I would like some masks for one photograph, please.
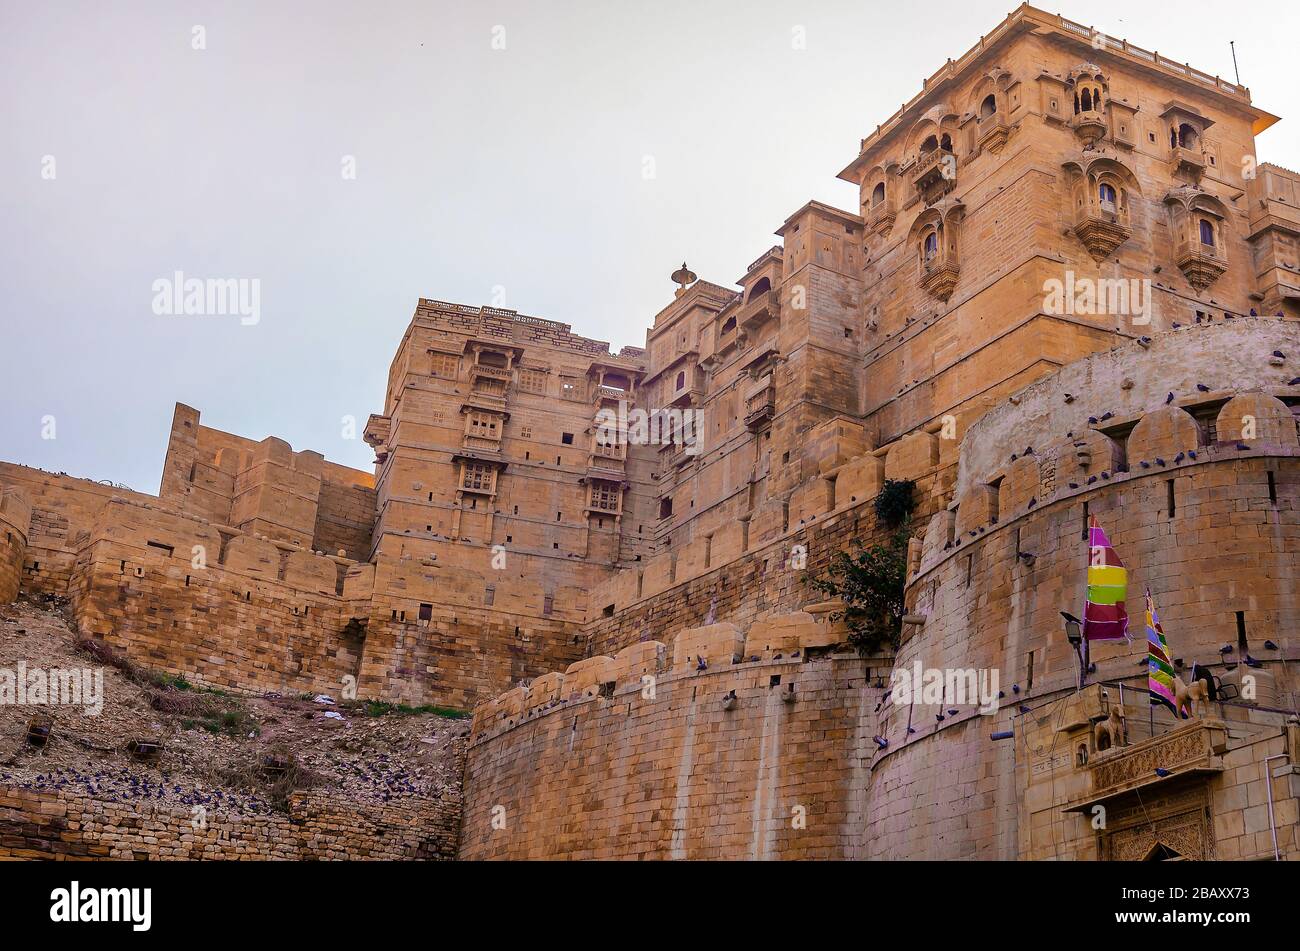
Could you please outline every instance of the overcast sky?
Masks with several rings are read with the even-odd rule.
[[[643,344],[646,325],[671,296],[670,272],[685,259],[703,278],[729,285],[776,239],[771,232],[810,197],[854,209],[854,190],[833,176],[856,155],[859,140],[920,89],[921,79],[974,44],[1014,7],[1012,0],[898,2],[473,2],[85,2],[0,2],[0,458],[156,492],[173,405],[178,400],[200,408],[205,424],[258,439],[270,433],[367,470],[373,455],[360,439],[344,439],[342,418],[380,411],[388,364],[419,296],[515,308],[615,344]],[[1063,14],[1210,72],[1232,78],[1231,39],[1256,105],[1283,116],[1295,111],[1295,1],[1233,4],[1088,1]],[[259,280],[258,317],[159,315],[155,281],[187,277]],[[1300,116],[1260,137],[1260,159],[1300,166]]]

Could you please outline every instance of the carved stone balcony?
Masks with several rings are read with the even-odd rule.
[[[955,185],[957,169],[957,159],[954,153],[946,149],[938,148],[921,155],[911,173],[911,180],[917,191],[927,203],[933,202],[952,189]]]
[[[1216,246],[1207,245],[1195,238],[1179,240],[1175,250],[1175,261],[1191,285],[1198,290],[1203,290],[1217,280],[1227,270],[1227,262],[1223,251]]]
[[[1064,811],[1090,813],[1094,805],[1135,792],[1150,794],[1151,787],[1173,785],[1190,777],[1210,775],[1224,771],[1223,756],[1227,748],[1227,726],[1215,717],[1189,720],[1184,725],[1129,746],[1118,747],[1093,755],[1086,767],[1090,775],[1091,790],[1083,800],[1073,803]]]
[[[1109,257],[1133,232],[1128,225],[1128,215],[1114,203],[1109,201],[1091,200],[1082,212],[1073,232],[1085,246],[1093,258],[1099,262]]]
[[[1076,113],[1070,120],[1071,127],[1085,148],[1090,146],[1105,136],[1108,130],[1108,123],[1104,113],[1097,110],[1087,110]]]
[[[1174,167],[1176,172],[1188,174],[1194,179],[1198,180],[1205,171],[1206,163],[1205,153],[1200,149],[1178,146],[1171,149],[1171,163]]]
[[[921,285],[929,293],[940,300],[947,301],[955,289],[959,274],[959,266],[956,260],[941,256],[937,256],[930,261],[923,263]]]
[[[690,452],[685,443],[669,443],[661,448],[660,462],[662,469],[666,472],[684,465],[696,458],[699,454]]]
[[[462,448],[479,454],[486,453],[499,453],[501,446],[501,440],[485,437],[466,434],[462,439]]]
[[[387,444],[391,436],[392,422],[390,417],[371,414],[363,433],[363,440],[373,448],[378,448]]]
[[[667,406],[684,408],[698,405],[704,394],[704,386],[701,373],[693,366],[686,369],[683,383],[678,387],[675,383],[667,402]]]
[[[727,354],[743,339],[743,335],[739,330],[734,310],[730,317],[721,322],[713,353],[709,359],[711,363],[716,363],[719,359]],[[720,329],[730,324],[729,330]]]
[[[471,381],[481,378],[487,379],[503,381],[508,384],[512,379],[512,371],[508,369],[495,367],[482,364],[472,364],[470,368]]]
[[[592,400],[594,407],[598,410],[608,403],[626,402],[629,408],[633,405],[633,397],[630,391],[611,386],[598,384],[593,389]]]
[[[507,401],[505,395],[496,395],[473,390],[463,398],[462,411],[475,410],[485,410],[495,412],[504,412],[507,406]]]
[[[746,407],[745,424],[749,430],[756,431],[770,423],[775,413],[775,387],[772,374],[768,373],[753,383],[746,391]]]
[[[769,320],[777,318],[779,314],[779,302],[776,290],[769,290],[755,295],[740,308],[738,319],[739,328],[742,333],[749,333]]]
[[[1001,110],[997,110],[989,115],[977,118],[977,141],[980,149],[996,153],[1000,152],[1009,137],[1010,129]]]
[[[885,235],[891,230],[896,219],[896,210],[892,201],[887,199],[872,206],[868,211],[866,217],[866,226],[868,231],[878,235]]]

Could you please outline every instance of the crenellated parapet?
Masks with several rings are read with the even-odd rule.
[[[461,858],[853,858],[864,854],[861,790],[873,755],[878,679],[887,661],[833,649],[845,632],[822,612],[772,615],[744,631],[724,622],[681,632],[672,651],[654,640],[630,644],[613,656],[595,656],[521,685],[475,708],[466,772],[467,808],[462,828]]]
[[[804,611],[773,614],[756,621],[746,631],[726,621],[679,631],[670,647],[656,640],[640,641],[627,645],[612,656],[597,655],[574,662],[563,672],[554,671],[534,678],[474,708],[472,740],[478,743],[548,713],[569,709],[590,701],[608,701],[628,692],[657,689],[657,685],[695,677],[709,671],[725,673],[748,665],[778,661],[801,663],[808,659],[810,650],[823,652],[847,642],[847,630],[842,623],[829,621],[830,609],[815,614]]]
[[[1108,448],[1096,441],[1100,435],[1120,443],[1132,439],[1139,456],[1195,448],[1189,422],[1173,410],[1182,410],[1202,430],[1201,443],[1224,441],[1241,425],[1240,419],[1224,419],[1231,429],[1219,436],[1216,425],[1224,403],[1235,396],[1257,392],[1253,400],[1275,399],[1294,402],[1300,393],[1294,381],[1300,374],[1300,323],[1264,317],[1221,317],[1217,320],[1135,340],[1069,364],[1018,392],[989,410],[969,427],[962,440],[956,485],[958,504],[975,486],[995,483],[1028,448],[1042,459],[1050,445],[1065,445],[1072,449],[1099,449],[1090,465],[1090,475],[1113,470],[1124,460],[1104,459]],[[1284,422],[1287,413],[1267,402],[1253,441],[1286,438]],[[1142,418],[1169,406],[1167,413],[1151,416],[1139,430]]]

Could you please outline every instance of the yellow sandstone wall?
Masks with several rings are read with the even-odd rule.
[[[0,484],[21,489],[31,510],[26,556],[22,577],[22,589],[35,593],[66,594],[77,553],[89,539],[92,524],[104,505],[117,496],[143,502],[154,501],[153,497],[115,486],[0,461]]]
[[[243,813],[226,809],[209,809],[200,829],[190,808],[162,803],[114,802],[73,793],[35,790],[0,784],[0,859],[61,860],[111,859],[120,861],[193,860],[448,860],[456,857],[460,807],[459,799],[352,807],[323,794],[293,793],[286,813]]]
[[[862,834],[865,784],[877,691],[869,686],[882,669],[853,654],[807,658],[809,653],[841,639],[843,633],[800,613],[753,626],[748,635],[727,623],[679,634],[679,650],[670,652],[654,642],[636,643],[614,658],[591,658],[477,709],[468,769],[461,858],[688,858],[692,859],[843,858],[853,855]],[[702,656],[708,669],[696,669]]]
[[[30,508],[22,490],[0,486],[0,604],[11,602],[17,597],[21,584],[30,520]]]

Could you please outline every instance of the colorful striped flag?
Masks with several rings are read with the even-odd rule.
[[[1087,591],[1083,623],[1083,633],[1086,640],[1116,640],[1128,637],[1128,619],[1125,604],[1127,581],[1126,570],[1103,530],[1098,525],[1096,517],[1092,515],[1089,526],[1089,540],[1090,550]]]
[[[1153,600],[1148,589],[1145,596],[1146,617],[1145,622],[1149,653],[1148,660],[1149,673],[1148,686],[1151,705],[1163,704],[1177,717],[1177,708],[1174,684],[1174,672],[1168,654],[1168,649],[1163,630],[1156,613]]]

